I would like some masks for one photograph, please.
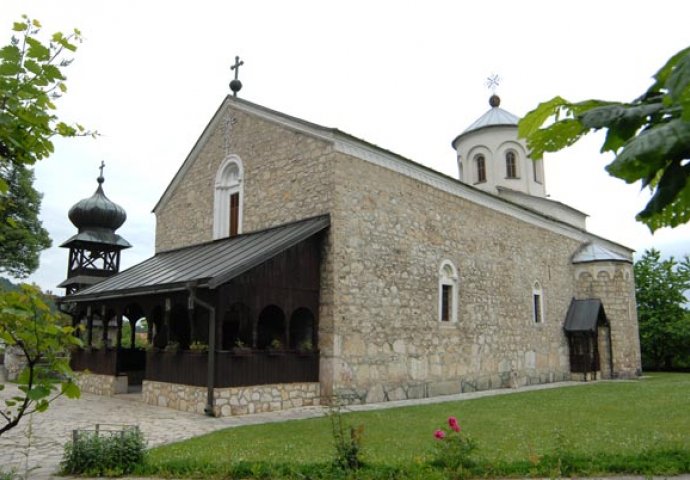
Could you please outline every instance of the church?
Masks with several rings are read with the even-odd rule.
[[[80,232],[62,245],[70,250],[68,277],[60,286],[68,290],[61,304],[83,328],[84,349],[73,353],[72,368],[91,372],[79,375],[82,389],[108,395],[140,387],[144,402],[216,416],[245,414],[316,404],[335,397],[346,403],[372,403],[578,379],[635,377],[641,370],[631,249],[586,231],[586,214],[546,197],[544,164],[530,159],[524,142],[517,137],[517,117],[501,107],[499,96],[492,95],[488,110],[452,140],[459,174],[455,179],[361,139],[237,98],[238,81],[223,101],[154,208],[156,219],[155,256],[119,273],[120,252],[130,244],[115,232],[127,215],[104,194],[102,172],[95,195],[74,205],[69,216]],[[134,326],[145,318],[150,344],[146,351],[134,348]],[[123,320],[132,325],[130,348],[123,348]]]

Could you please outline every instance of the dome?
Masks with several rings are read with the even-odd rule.
[[[126,213],[123,208],[107,198],[103,191],[102,185],[104,181],[103,176],[99,176],[97,180],[99,185],[95,193],[90,197],[77,202],[68,212],[68,216],[71,222],[78,228],[80,232],[84,230],[98,230],[103,229],[114,231],[120,227],[126,220]]]
[[[500,107],[500,98],[496,95],[492,95],[489,101],[491,108],[468,127],[458,136],[458,138],[466,134],[486,127],[503,126],[512,126],[517,127],[519,121],[519,117],[501,108]]]

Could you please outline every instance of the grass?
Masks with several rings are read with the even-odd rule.
[[[448,416],[457,416],[463,429],[478,443],[476,475],[550,475],[554,473],[617,473],[670,474],[690,471],[690,414],[688,408],[690,397],[690,374],[654,374],[639,381],[617,381],[483,398],[465,401],[346,414],[343,419],[346,424],[364,426],[362,459],[376,474],[368,478],[400,478],[429,477],[429,464],[434,446],[433,431],[444,425]],[[326,417],[306,420],[233,428],[154,449],[150,452],[148,468],[142,473],[183,475],[206,474],[227,475],[231,478],[255,478],[285,476],[291,478],[312,478],[309,472],[322,469],[332,463],[334,450],[330,422]]]

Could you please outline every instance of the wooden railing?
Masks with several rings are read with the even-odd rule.
[[[70,364],[73,371],[82,371],[87,370],[93,373],[108,375],[115,375],[135,371],[143,371],[145,368],[146,356],[146,352],[142,350],[116,349],[95,349],[91,350],[85,349],[79,349],[72,352]]]
[[[279,383],[308,382],[318,382],[319,368],[319,352],[301,353],[288,351],[278,354],[259,351],[239,355],[226,351],[217,351],[216,356],[216,364],[215,387],[221,388]],[[197,386],[207,386],[208,353],[184,352],[151,352],[147,353],[145,379],[156,381]]]

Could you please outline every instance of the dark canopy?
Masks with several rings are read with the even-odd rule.
[[[608,324],[604,308],[600,299],[588,299],[580,300],[572,299],[570,306],[567,313],[564,329],[568,333],[580,332],[581,333],[595,333],[598,326]]]

